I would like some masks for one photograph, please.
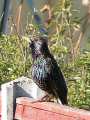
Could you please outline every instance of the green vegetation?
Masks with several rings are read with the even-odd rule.
[[[24,38],[22,41],[19,41],[18,37],[16,36],[4,36],[6,35],[0,37],[0,84],[6,82],[13,80],[21,76],[26,76],[24,75],[28,74],[28,69],[30,69],[31,64],[31,60],[29,52],[29,49],[27,49],[27,43]]]
[[[72,1],[68,0],[63,0],[61,3],[61,0],[59,0],[58,4],[53,8],[53,15],[54,17],[48,27],[49,30],[53,29],[49,34],[49,46],[51,51],[57,60],[57,61],[61,68],[66,79],[68,87],[68,97],[69,103],[71,106],[75,106],[81,108],[90,110],[90,52],[86,50],[81,50],[79,46],[81,43],[82,42],[81,40],[83,36],[84,32],[82,33],[81,29],[80,28],[80,18],[75,17],[71,14],[73,13],[74,15],[75,10],[73,10],[72,5]],[[13,80],[21,76],[24,76],[31,77],[31,72],[30,72],[32,61],[28,43],[27,38],[28,37],[22,37],[22,39],[20,39],[16,36],[13,35],[9,36],[2,35],[1,37],[0,35],[0,84],[1,84],[8,81]],[[75,40],[74,39],[73,35],[76,29],[75,28],[79,29],[80,33],[80,34],[77,39],[77,41]],[[77,43],[78,43],[78,39],[80,35],[82,36],[80,40],[79,38],[79,45]],[[27,34],[30,33],[28,28]],[[90,47],[88,43],[87,43],[88,48]],[[30,25],[32,25],[33,26],[31,22]]]

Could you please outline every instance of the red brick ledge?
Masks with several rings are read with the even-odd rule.
[[[31,99],[24,97],[26,98],[22,97],[21,98],[17,98],[16,102],[17,106],[16,108],[15,119],[22,120],[90,120],[90,112],[88,111],[83,110],[79,109],[72,108],[67,106],[60,105],[55,103],[47,102],[39,102],[33,103],[32,104]]]

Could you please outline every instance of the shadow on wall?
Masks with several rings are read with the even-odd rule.
[[[26,92],[23,88],[16,84],[13,88],[14,93],[13,94],[13,116],[15,114],[16,106],[16,98],[21,97],[26,97],[33,98],[30,94]]]

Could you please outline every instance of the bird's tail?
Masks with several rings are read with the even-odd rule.
[[[63,96],[59,96],[59,98],[60,100],[63,105],[68,105],[67,95]]]

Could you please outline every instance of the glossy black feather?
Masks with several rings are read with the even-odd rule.
[[[47,40],[43,38],[38,39],[40,40],[36,40],[32,41],[30,45],[32,53],[33,61],[32,72],[32,76],[35,83],[43,90],[49,93],[50,94],[51,94],[57,98],[59,98],[61,100],[62,104],[67,104],[67,88],[65,80],[63,75],[56,61],[53,56],[50,52],[48,48]]]

